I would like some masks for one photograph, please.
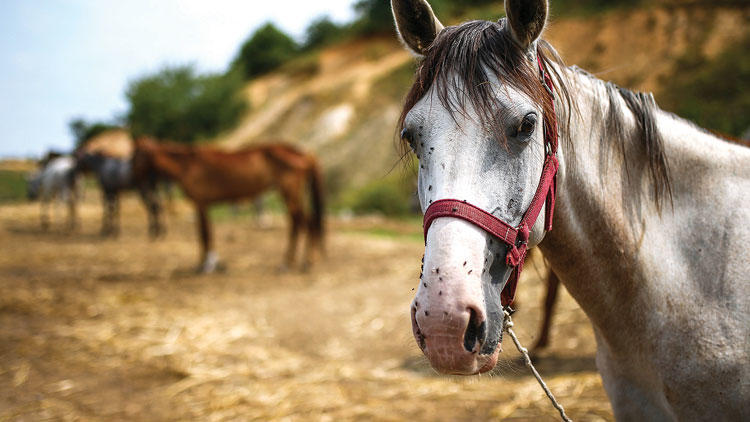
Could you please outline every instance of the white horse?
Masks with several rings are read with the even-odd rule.
[[[548,4],[542,0],[505,0],[507,18],[496,22],[475,21],[445,28],[425,0],[391,0],[397,28],[405,45],[421,62],[402,116],[402,136],[420,160],[418,192],[423,211],[436,201],[449,198],[468,202],[517,228],[535,195],[546,154],[542,127],[556,114],[561,129],[554,228],[546,233],[544,217],[531,223],[528,247],[539,245],[555,272],[592,321],[597,341],[597,365],[618,420],[750,420],[750,153],[750,149],[731,144],[657,107],[650,95],[634,93],[597,79],[576,68],[567,68],[540,36],[546,23]],[[423,273],[411,310],[416,341],[435,368],[446,373],[471,374],[491,370],[497,363],[503,318],[498,299],[513,269],[506,244],[465,219],[442,217],[433,221],[427,233]],[[546,68],[554,81],[554,112],[540,77],[540,67]]]
[[[49,211],[50,202],[55,199],[59,199],[66,203],[68,208],[68,229],[73,230],[77,227],[76,204],[78,195],[76,169],[76,160],[68,155],[50,159],[39,171],[29,176],[27,191],[29,199],[33,200],[40,199],[40,217],[42,229],[47,230],[50,224]]]

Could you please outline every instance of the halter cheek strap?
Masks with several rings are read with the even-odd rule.
[[[464,201],[453,199],[443,199],[433,202],[425,212],[423,225],[425,241],[430,227],[435,219],[443,217],[450,217],[462,219],[476,225],[507,245],[506,263],[513,271],[501,294],[501,304],[508,307],[513,301],[517,285],[528,249],[529,232],[538,218],[543,206],[545,209],[544,229],[549,232],[552,228],[556,190],[556,175],[559,165],[556,155],[558,144],[558,130],[556,112],[544,120],[544,134],[545,160],[539,184],[532,200],[519,225],[515,227],[476,206]],[[544,64],[538,55],[537,60],[544,85],[549,95],[548,97],[554,112],[554,86],[551,79],[545,70]]]

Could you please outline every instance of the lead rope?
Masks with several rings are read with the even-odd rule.
[[[514,325],[507,307],[503,309],[504,315],[504,328],[509,334],[518,350],[524,356],[525,365],[529,368],[551,402],[554,407],[558,410],[562,419],[567,422],[572,422],[572,420],[566,415],[563,407],[556,399],[532,363],[528,350],[521,345],[515,333],[512,329],[513,325]]]

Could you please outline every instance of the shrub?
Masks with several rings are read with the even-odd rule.
[[[326,46],[343,37],[346,30],[344,26],[339,26],[327,16],[323,16],[312,21],[308,26],[305,32],[305,40],[303,46],[303,50],[310,50]]]
[[[239,68],[245,78],[249,79],[259,76],[277,68],[281,65],[297,55],[299,49],[295,41],[276,27],[276,26],[269,22],[264,25],[256,31],[253,34],[241,47],[237,58],[235,59],[233,67]]]
[[[245,110],[246,104],[237,94],[242,85],[242,80],[236,72],[231,72],[225,75],[197,75],[191,65],[171,68],[166,68],[155,74],[141,78],[130,83],[126,92],[126,96],[130,104],[127,121],[134,136],[149,135],[159,138],[183,142],[190,142],[211,137],[234,126],[239,120]]]
[[[406,179],[402,176],[398,175],[393,175],[388,177],[371,182],[362,188],[351,192],[344,198],[344,205],[351,209],[355,214],[369,214],[376,213],[391,217],[396,216],[405,216],[415,213],[415,191],[414,187],[415,183],[413,178]]]
[[[353,7],[358,17],[353,25],[355,31],[365,35],[379,33],[389,33],[393,31],[393,20],[390,3],[389,1],[379,0],[359,0],[354,3]]]

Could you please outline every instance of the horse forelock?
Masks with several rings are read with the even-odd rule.
[[[403,128],[407,113],[434,87],[439,100],[455,120],[458,115],[469,118],[473,117],[496,133],[500,141],[505,143],[505,129],[501,126],[503,119],[503,109],[493,91],[494,87],[488,72],[492,72],[499,82],[523,93],[542,109],[545,120],[553,119],[555,114],[541,79],[537,65],[517,45],[506,27],[505,19],[498,22],[482,21],[473,21],[445,28],[431,45],[416,72],[415,81],[406,97],[398,125],[399,131]],[[564,80],[551,64],[564,64],[548,43],[540,39],[538,43],[537,53],[550,72],[560,100],[567,106],[571,104],[569,92]],[[568,121],[560,122],[560,131],[567,133]],[[469,105],[477,115],[471,117],[468,113]],[[405,152],[409,148],[402,144]]]

